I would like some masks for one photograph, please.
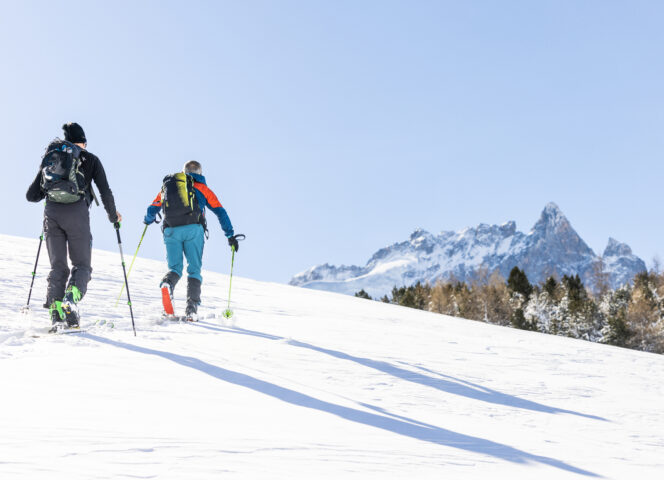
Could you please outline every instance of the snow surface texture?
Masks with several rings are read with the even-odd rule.
[[[136,478],[176,479],[263,478],[437,478],[472,479],[660,478],[664,467],[664,356],[501,327],[330,293],[234,278],[233,305],[236,315],[231,323],[222,318],[228,284],[227,275],[204,272],[202,322],[158,324],[160,305],[158,282],[165,269],[161,262],[138,259],[129,280],[139,336],[133,337],[127,304],[112,308],[122,284],[119,254],[94,250],[93,279],[81,306],[84,334],[47,336],[47,312],[41,308],[45,292],[46,254],[39,263],[30,317],[17,312],[25,303],[38,241],[0,235],[1,305],[5,314],[0,321],[0,479],[99,479]],[[184,285],[176,288],[176,309],[184,307]],[[115,328],[93,325],[99,321],[115,322]],[[241,252],[235,261],[241,272]]]
[[[291,285],[348,294],[353,294],[363,289],[375,298],[389,294],[393,287],[410,286],[419,281],[433,284],[440,279],[448,279],[452,275],[461,282],[471,280],[476,270],[485,266],[489,272],[499,271],[506,279],[514,265],[523,269],[532,283],[540,283],[553,274],[558,276],[579,274],[586,285],[593,285],[593,267],[598,257],[576,232],[557,205],[549,203],[544,209],[539,220],[528,234],[517,231],[515,222],[491,226],[484,224],[457,232],[443,232],[436,236],[421,229],[414,231],[409,240],[382,249],[375,253],[365,267],[320,265],[311,268],[295,276],[291,281]],[[629,246],[610,238],[603,255],[605,269],[612,287],[616,288],[631,281],[635,274],[646,270],[645,262],[633,254]]]

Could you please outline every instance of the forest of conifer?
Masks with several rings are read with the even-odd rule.
[[[558,279],[552,276],[539,285],[532,285],[523,270],[514,267],[506,281],[498,272],[490,273],[485,269],[479,269],[471,283],[450,279],[431,285],[419,282],[409,287],[394,287],[390,296],[386,295],[380,301],[453,316],[544,333],[564,336],[655,353],[664,353],[664,275],[656,270],[637,274],[632,282],[611,291],[603,280],[600,272],[595,279],[596,288],[592,292],[584,285],[578,275]],[[354,296],[370,299],[366,291],[362,290]]]

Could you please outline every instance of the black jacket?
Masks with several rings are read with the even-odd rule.
[[[92,202],[92,194],[91,183],[93,179],[100,193],[101,200],[108,215],[109,219],[113,223],[117,221],[117,214],[113,195],[108,183],[104,169],[102,164],[98,157],[86,150],[82,150],[81,155],[82,160],[80,170],[85,179],[85,197],[88,207]],[[46,195],[41,186],[42,174],[40,170],[26,193],[27,200],[31,202],[38,202],[44,199]]]

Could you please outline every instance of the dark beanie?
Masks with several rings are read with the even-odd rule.
[[[87,143],[84,131],[80,125],[73,122],[63,124],[62,128],[65,136],[65,140],[74,143]]]

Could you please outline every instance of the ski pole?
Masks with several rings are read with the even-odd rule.
[[[126,288],[128,301],[134,334],[136,337],[136,332],[134,319],[132,306],[128,284],[127,275],[123,253],[121,239],[119,230],[120,228],[120,222],[115,222],[114,226],[116,230],[117,237],[121,260],[124,276],[125,286]]]
[[[32,278],[28,297],[26,305],[21,311],[25,312],[29,311],[29,306],[35,278],[41,249],[44,237],[44,233],[42,229],[42,233],[40,235],[40,240],[37,254],[34,267],[32,273]]]
[[[130,265],[129,269],[127,273],[127,279],[131,272],[139,250],[148,227],[148,225],[146,224],[134,256]],[[124,290],[124,285],[122,285],[122,287],[117,299],[113,307],[117,307],[121,297]]]
[[[230,308],[232,282],[235,251],[235,246],[231,247],[232,253],[232,259],[231,264],[229,284],[228,303],[227,309],[223,313],[224,318],[229,319],[233,316],[233,312]]]
[[[232,282],[234,262],[235,253],[236,251],[235,246],[231,247],[232,252],[231,267],[230,272],[229,287],[228,302],[227,309],[223,313],[224,318],[229,319],[233,316],[233,312],[230,308],[231,296]],[[235,236],[236,240],[244,240],[245,236],[246,235],[240,234]]]

